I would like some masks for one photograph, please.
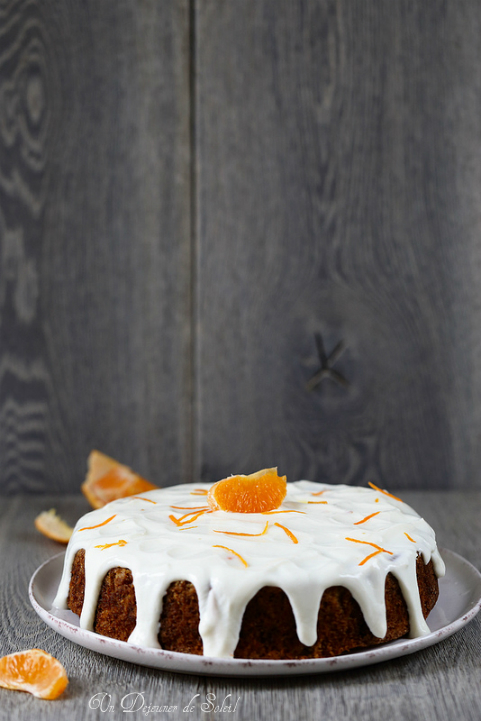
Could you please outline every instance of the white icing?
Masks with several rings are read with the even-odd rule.
[[[315,643],[319,605],[325,588],[336,585],[346,586],[359,604],[369,629],[376,637],[383,638],[387,630],[384,592],[386,575],[391,571],[398,580],[408,607],[411,637],[426,635],[429,630],[422,613],[416,577],[416,556],[421,553],[426,564],[432,559],[437,577],[444,575],[445,567],[437,548],[433,529],[409,506],[381,492],[364,488],[299,481],[287,484],[287,494],[277,513],[248,514],[219,511],[205,513],[184,526],[178,527],[168,516],[179,518],[189,511],[175,509],[171,506],[207,507],[206,496],[191,494],[198,488],[209,489],[209,485],[182,485],[147,492],[140,496],[120,499],[85,515],[77,523],[67,549],[63,573],[53,606],[65,610],[74,556],[79,549],[85,549],[85,597],[80,622],[81,628],[92,630],[101,582],[108,570],[118,566],[131,569],[137,605],[137,624],[128,641],[140,646],[160,647],[157,637],[163,597],[172,581],[187,580],[195,586],[199,602],[200,622],[199,629],[205,656],[231,657],[236,649],[245,606],[261,587],[274,586],[284,590],[292,605],[299,641],[308,646]],[[268,521],[267,533],[260,536],[236,536],[216,532],[261,533]],[[296,544],[275,522],[284,525],[298,539]],[[376,548],[367,543],[386,549],[362,563]],[[126,545],[95,548],[105,544],[115,544],[120,540],[126,541]],[[232,549],[244,559],[248,567],[235,555],[217,545]],[[358,525],[365,517],[377,512],[375,516]],[[111,522],[99,525],[115,514]]]

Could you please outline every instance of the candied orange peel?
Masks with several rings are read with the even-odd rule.
[[[65,669],[57,659],[41,649],[30,649],[24,651],[16,652],[0,658],[0,687],[28,692],[39,698],[53,700],[63,693],[68,683],[68,679]]]
[[[281,504],[287,492],[286,477],[278,477],[277,468],[268,468],[249,475],[236,475],[220,480],[211,487],[207,496],[207,501],[210,507],[214,511],[220,510],[229,512],[250,513],[263,513],[277,509]]]
[[[126,466],[98,451],[93,449],[88,458],[88,470],[85,481],[81,486],[82,491],[93,508],[97,509],[102,507],[111,501],[130,496],[134,496],[159,487],[146,480]]]

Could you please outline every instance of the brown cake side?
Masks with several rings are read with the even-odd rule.
[[[234,654],[235,658],[281,659],[316,658],[329,657],[398,639],[409,632],[408,610],[397,579],[390,572],[386,578],[385,593],[388,634],[382,639],[373,636],[367,626],[360,608],[348,589],[341,586],[327,588],[320,604],[317,627],[318,638],[313,646],[304,646],[297,637],[295,621],[290,603],[282,588],[264,587],[248,603],[245,610],[239,640]],[[188,581],[176,581],[170,585],[164,597],[160,620],[159,643],[163,649],[201,655],[203,651],[202,640],[199,634],[199,608],[195,587]],[[118,566],[107,573],[101,586],[93,630],[102,635],[127,641],[136,624],[136,608],[135,591],[130,570]],[[418,555],[416,569],[423,614],[425,619],[436,603],[438,596],[438,583],[432,563],[424,564],[422,556]],[[85,550],[78,551],[74,558],[67,604],[72,611],[80,615],[83,606],[85,582]]]

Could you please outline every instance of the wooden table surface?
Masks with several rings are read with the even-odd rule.
[[[408,721],[412,719],[427,721],[479,720],[481,715],[481,693],[479,689],[481,666],[481,614],[453,636],[432,647],[412,655],[365,668],[332,674],[289,677],[249,679],[192,676],[164,672],[123,662],[89,651],[61,637],[43,623],[30,606],[27,589],[30,577],[41,563],[61,550],[58,544],[43,537],[34,529],[33,520],[40,511],[55,507],[71,524],[88,509],[86,501],[78,495],[48,496],[19,495],[0,498],[0,655],[28,648],[42,648],[57,657],[65,666],[71,682],[63,696],[52,702],[39,700],[28,694],[0,689],[0,719],[27,720],[127,718],[121,708],[121,700],[127,693],[142,692],[146,705],[178,707],[170,712],[150,712],[149,717],[171,719],[229,717],[228,713],[201,712],[200,705],[210,692],[219,704],[230,694],[238,707],[229,715],[237,720],[282,719],[297,721],[314,718],[326,721],[337,719]],[[436,528],[439,545],[459,553],[476,566],[481,568],[481,492],[431,492],[403,492],[403,499],[415,508]],[[98,693],[110,694],[110,710],[90,709],[89,700]],[[197,693],[191,714],[183,710]],[[146,718],[145,708],[132,713],[133,717]]]

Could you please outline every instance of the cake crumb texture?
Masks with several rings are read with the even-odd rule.
[[[235,658],[268,659],[293,659],[330,657],[391,641],[405,636],[409,631],[409,614],[398,581],[392,573],[386,575],[385,591],[387,632],[384,638],[375,637],[369,630],[359,606],[348,589],[341,586],[332,586],[325,591],[320,604],[317,625],[317,642],[312,646],[306,646],[298,640],[293,612],[287,596],[282,589],[270,586],[260,589],[247,604],[244,614],[238,643],[234,653]],[[199,608],[197,594],[193,584],[183,579],[170,584],[163,599],[158,640],[164,650],[203,655],[203,646],[199,631]],[[136,624],[136,599],[131,570],[117,567],[108,571],[102,582],[95,615],[94,630],[99,634],[120,640],[127,641]],[[428,616],[438,599],[438,582],[431,559],[427,565],[419,554],[416,561],[417,578],[424,619]],[[67,606],[79,616],[83,607],[85,583],[85,549],[76,552],[73,564]]]

